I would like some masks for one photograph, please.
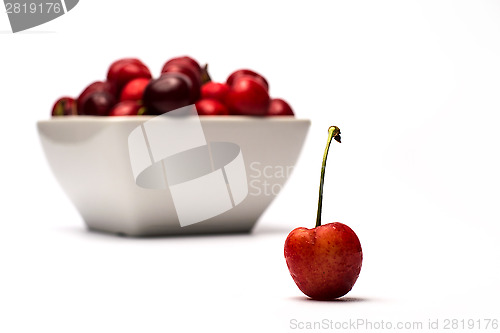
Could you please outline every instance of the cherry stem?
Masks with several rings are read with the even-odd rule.
[[[201,76],[202,84],[204,84],[212,81],[212,80],[208,71],[208,64],[205,64],[201,69]]]
[[[316,227],[321,226],[321,215],[322,209],[323,193],[323,189],[325,173],[326,163],[329,149],[332,139],[334,139],[340,143],[341,141],[340,133],[340,129],[336,126],[331,126],[328,131],[328,135],[327,144],[324,152],[322,164],[319,192],[318,206],[316,223]]]

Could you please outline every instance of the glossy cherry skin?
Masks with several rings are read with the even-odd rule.
[[[133,80],[132,80],[125,85],[121,92],[119,101],[124,101],[128,100],[135,101],[141,101],[143,97],[144,90],[151,80],[147,78],[138,78]]]
[[[285,101],[282,99],[276,98],[271,100],[267,114],[269,116],[294,116],[294,112],[293,111],[289,104]]]
[[[334,222],[310,229],[304,228],[297,228],[291,231],[285,242],[284,249],[284,254],[289,271],[298,288],[306,295],[313,299],[320,300],[330,300],[338,298],[346,294],[351,290],[359,276],[362,264],[363,255],[360,242],[353,230],[346,225],[338,222]]]
[[[151,79],[151,72],[144,64],[135,62],[125,62],[116,66],[115,65],[116,69],[112,71],[108,71],[107,81],[113,83],[117,88],[119,93],[127,83],[134,79],[139,78],[144,78]]]
[[[191,104],[192,99],[191,90],[192,90],[191,81],[187,76],[181,73],[169,72],[164,74],[159,78],[153,80],[146,86],[143,97],[143,103],[147,108],[147,113],[157,115],[165,113]]]
[[[77,115],[77,106],[76,101],[74,98],[70,97],[62,97],[56,101],[52,109],[52,116],[60,116]]]
[[[116,86],[110,82],[96,81],[87,86],[82,92],[77,99],[77,108],[78,114],[84,114],[83,109],[83,103],[86,98],[91,94],[95,92],[101,91],[102,92],[106,92],[114,96],[116,96]]]
[[[111,110],[109,114],[109,116],[133,116],[142,115],[145,111],[145,107],[144,107],[136,101],[131,100],[127,100],[119,103],[114,106]]]
[[[229,93],[230,89],[230,88],[227,84],[214,82],[213,81],[205,84],[201,87],[201,98],[204,99],[214,99],[224,104],[226,104],[227,97]]]
[[[198,112],[198,115],[203,116],[212,116],[229,115],[229,111],[225,105],[216,100],[212,99],[200,99],[195,105]]]
[[[238,115],[265,116],[268,110],[270,99],[268,92],[254,77],[248,76],[241,76],[236,78],[232,85],[227,98],[227,105],[229,108],[231,114]]]
[[[194,59],[188,56],[179,56],[181,57],[176,57],[169,60],[164,64],[164,67],[170,64],[181,64],[191,66],[198,74],[201,73],[201,67],[198,62]]]
[[[106,91],[94,91],[85,97],[82,102],[82,109],[78,111],[83,115],[106,116],[108,115],[110,111],[116,103],[116,98],[110,93]]]
[[[200,97],[201,82],[201,78],[200,73],[195,70],[192,66],[186,65],[179,63],[167,63],[162,69],[162,74],[170,72],[174,72],[181,73],[189,77],[191,81],[192,89],[191,94],[193,97],[192,102],[197,101]]]
[[[115,78],[118,74],[120,68],[126,64],[130,63],[134,63],[140,65],[145,65],[142,61],[136,58],[123,58],[115,61],[109,66],[107,74],[107,78]]]
[[[236,79],[242,76],[249,76],[253,77],[260,83],[265,87],[266,91],[269,91],[269,85],[267,80],[260,74],[254,71],[247,69],[241,69],[232,73],[228,78],[226,82],[229,86],[232,86]]]

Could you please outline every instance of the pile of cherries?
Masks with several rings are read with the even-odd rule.
[[[197,61],[187,55],[170,59],[164,64],[159,78],[152,78],[151,72],[145,64],[138,59],[130,58],[121,59],[114,62],[109,67],[106,81],[96,81],[87,86],[77,98],[63,97],[58,100],[53,107],[52,116],[86,115],[97,116],[116,116],[159,115],[188,105],[195,104],[199,115],[236,115],[259,116],[294,116],[293,111],[286,101],[277,98],[271,99],[269,93],[269,84],[263,76],[251,70],[245,69],[237,70],[230,75],[225,84],[211,81],[206,65],[202,68]]]

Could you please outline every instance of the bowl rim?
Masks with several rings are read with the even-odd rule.
[[[133,116],[100,116],[78,115],[72,116],[60,116],[39,120],[36,122],[40,124],[45,123],[62,123],[95,122],[100,122],[104,123],[108,122],[112,123],[121,122],[136,122],[138,121],[143,122],[158,117],[153,115]],[[298,118],[294,116],[277,116],[267,117],[245,116],[236,115],[218,116],[212,116],[203,115],[198,116],[201,120],[209,122],[273,122],[278,123],[285,122],[298,122],[311,123],[311,120],[306,118]]]

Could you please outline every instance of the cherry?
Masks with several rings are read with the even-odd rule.
[[[192,84],[190,79],[185,74],[174,72],[168,72],[163,74],[160,78],[151,80],[144,90],[143,102],[147,109],[147,114],[162,114],[190,104],[193,100],[192,91]]]
[[[162,68],[162,73],[174,72],[181,73],[189,77],[191,81],[192,85],[192,90],[191,95],[192,93],[193,98],[192,102],[194,102],[200,98],[201,77],[199,72],[195,70],[192,66],[180,63],[168,63]]]
[[[282,99],[281,99],[276,98],[271,100],[267,114],[269,116],[294,116],[294,113],[292,109],[288,103]]]
[[[223,83],[212,82],[208,82],[201,87],[201,98],[204,99],[214,99],[224,104],[226,103],[227,95],[229,94],[230,88],[227,84]]]
[[[59,99],[58,99],[54,105],[52,109],[52,116],[60,116],[77,115],[77,108],[76,101],[74,98],[70,97],[63,97]]]
[[[284,247],[284,254],[287,266],[292,277],[299,289],[310,298],[320,300],[332,300],[343,296],[351,290],[358,278],[362,266],[363,254],[360,242],[354,231],[346,225],[339,222],[335,222],[322,225],[321,218],[324,178],[328,152],[332,139],[341,142],[340,128],[333,126],[328,129],[329,134],[323,158],[321,171],[316,226],[312,229],[301,227],[292,230],[286,239]]]
[[[267,81],[263,76],[256,72],[248,69],[241,69],[232,73],[228,78],[226,82],[229,86],[232,86],[236,79],[240,77],[241,76],[251,76],[253,77],[260,83],[265,87],[266,91],[269,91],[269,85]]]
[[[107,92],[114,96],[116,95],[116,86],[109,82],[108,82],[97,81],[92,83],[84,89],[77,99],[77,108],[78,114],[84,114],[83,111],[83,103],[86,98],[91,94],[95,92],[100,91]]]
[[[133,116],[140,115],[144,114],[145,110],[145,107],[142,107],[138,102],[130,100],[126,100],[119,103],[114,106],[111,110],[109,114],[109,116]]]
[[[138,101],[142,100],[143,94],[145,88],[149,83],[151,79],[145,78],[138,78],[133,80],[132,80],[125,85],[121,92],[120,97],[120,101],[132,100],[133,101]]]
[[[107,80],[115,85],[119,91],[130,81],[137,78],[144,78],[151,79],[151,73],[147,67],[143,63],[135,61],[124,61],[114,66],[113,70],[110,69],[108,72]]]
[[[218,115],[228,115],[229,111],[225,105],[214,99],[200,99],[195,105],[199,115],[213,116]]]
[[[208,65],[201,66],[196,60],[188,56],[179,56],[168,60],[163,66],[160,78],[153,80],[150,70],[142,61],[136,58],[123,58],[113,62],[108,69],[106,81],[96,81],[85,88],[75,101],[69,97],[64,97],[58,100],[53,107],[52,114],[57,115],[81,114],[86,115],[108,115],[116,102],[129,101],[134,101],[147,107],[147,112],[153,114],[160,114],[184,106],[198,102],[202,114],[231,114],[236,115],[267,116],[294,115],[293,111],[288,103],[281,99],[269,99],[269,83],[261,74],[249,69],[241,69],[234,72],[228,77],[226,83],[212,82],[208,70]],[[135,111],[113,111],[113,115],[133,113]],[[124,105],[120,105],[116,110],[123,110]],[[127,104],[129,108],[133,104]]]
[[[227,98],[227,104],[230,110],[231,114],[242,115],[263,116],[267,113],[270,101],[270,98],[268,93],[264,86],[258,82],[258,80],[251,76],[242,75],[234,80]]]
[[[144,63],[140,60],[136,58],[123,58],[113,62],[109,67],[107,75],[108,79],[110,77],[115,78],[118,74],[119,69],[124,65],[128,63],[134,63],[140,65],[144,65]]]
[[[179,56],[181,57],[176,57],[169,60],[164,64],[164,67],[170,64],[176,63],[177,64],[182,64],[190,66],[198,73],[201,73],[202,70],[198,62],[192,58],[188,56]]]
[[[106,91],[94,91],[85,97],[82,102],[82,108],[79,112],[84,115],[107,116],[112,108],[116,102],[115,96]]]

